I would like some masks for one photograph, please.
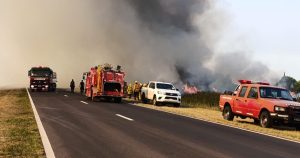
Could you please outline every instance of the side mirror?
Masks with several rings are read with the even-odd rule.
[[[293,101],[297,102],[297,98],[293,98]]]
[[[179,89],[176,89],[176,91],[179,91]]]

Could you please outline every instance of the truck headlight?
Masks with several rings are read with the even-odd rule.
[[[276,106],[274,107],[274,111],[276,111],[285,112],[286,110],[284,107]]]
[[[165,95],[165,93],[160,91],[157,91],[157,94],[161,94]]]

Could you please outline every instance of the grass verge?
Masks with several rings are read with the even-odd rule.
[[[180,115],[191,117],[196,119],[205,120],[212,122],[218,123],[235,127],[247,130],[249,130],[273,136],[300,142],[300,131],[297,131],[296,128],[284,126],[276,126],[272,128],[263,128],[258,125],[254,124],[254,123],[253,119],[246,119],[234,118],[234,121],[230,121],[224,120],[222,116],[220,111],[214,106],[215,107],[212,107],[208,105],[201,105],[201,108],[197,107],[185,107],[177,108],[169,106],[155,106],[148,104],[143,104],[139,103],[133,105],[160,111],[168,112]]]
[[[36,123],[27,93],[25,89],[20,89],[16,90],[4,90],[0,91],[0,157],[45,157],[45,155],[42,143]]]

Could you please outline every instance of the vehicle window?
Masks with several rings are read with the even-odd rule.
[[[154,83],[150,83],[149,87],[153,89],[155,89],[155,84]]]
[[[52,73],[50,69],[46,68],[34,68],[36,69],[32,69],[31,72],[30,76],[37,77],[47,77],[52,75]]]
[[[257,99],[258,97],[258,91],[256,87],[252,87],[249,92],[248,97],[248,98],[252,98]]]
[[[269,87],[260,87],[260,94],[261,98],[268,98],[275,99],[288,100],[292,101],[293,99],[288,90],[279,88]]]
[[[171,90],[175,90],[175,87],[173,85],[169,84],[161,83],[157,83],[157,89],[164,89]]]
[[[244,97],[246,93],[248,87],[247,86],[243,86],[239,94],[239,97]]]

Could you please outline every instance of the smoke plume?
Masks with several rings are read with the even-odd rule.
[[[225,19],[217,19],[220,15],[214,11],[215,1],[211,0],[86,0],[50,0],[28,0],[24,1],[10,0],[0,0],[0,71],[1,75],[0,82],[0,87],[18,87],[28,85],[27,71],[33,66],[48,66],[58,73],[59,87],[66,87],[73,77],[78,84],[84,71],[88,71],[90,67],[100,64],[109,63],[116,65],[122,65],[128,81],[137,80],[143,82],[155,80],[169,81],[181,86],[187,83],[196,86],[202,90],[210,90],[215,89],[222,90],[228,88],[232,85],[232,80],[243,78],[259,80],[268,80],[271,73],[268,67],[250,58],[243,52],[225,52],[219,53],[215,52],[217,40],[215,38],[222,34],[222,27]]]

